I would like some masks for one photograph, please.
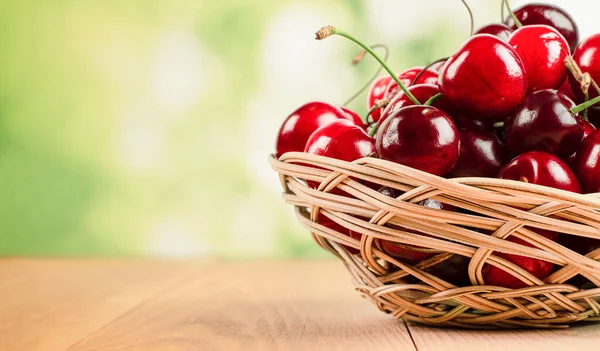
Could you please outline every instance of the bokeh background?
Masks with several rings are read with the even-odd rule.
[[[349,63],[359,48],[338,36],[317,43],[312,34],[324,24],[337,25],[371,44],[385,43],[391,48],[390,64],[398,71],[452,54],[469,33],[468,15],[459,0],[302,0],[290,1],[262,0],[98,0],[6,0],[0,2],[0,255],[81,256],[149,256],[166,257],[215,256],[231,258],[328,256],[295,221],[292,210],[281,201],[278,178],[266,163],[281,121],[298,106],[313,99],[341,104],[372,76],[377,65],[369,58],[355,68]],[[583,37],[598,30],[595,1],[550,1],[568,10],[579,24]],[[477,26],[500,19],[500,0],[470,0]],[[366,103],[364,94],[349,106],[364,116]],[[515,8],[525,2],[513,0]]]

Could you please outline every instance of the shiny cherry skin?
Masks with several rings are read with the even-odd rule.
[[[524,26],[535,25],[548,25],[558,30],[567,41],[572,52],[578,44],[578,37],[579,37],[577,25],[570,15],[560,8],[556,6],[548,4],[529,4],[515,10],[514,13],[519,20]],[[516,30],[517,28],[510,14],[505,21],[505,23],[509,28]]]
[[[569,78],[570,74],[567,74],[567,76],[558,90],[558,92],[566,96],[573,101],[577,100],[574,93],[573,92],[570,85]]]
[[[440,90],[457,111],[463,112],[466,117],[488,121],[499,121],[508,115],[520,105],[526,96],[527,88],[527,78],[524,64],[512,47],[497,37],[487,34],[478,34],[469,38],[452,58],[448,60],[442,70],[439,81]]]
[[[579,43],[573,54],[573,58],[582,71],[583,72],[588,72],[593,80],[600,84],[600,34],[595,34]],[[579,82],[569,73],[569,79],[572,91],[576,97],[576,103],[582,103],[585,101],[585,96],[580,87]],[[591,99],[598,96],[598,93],[593,88],[589,88],[589,98]]]
[[[555,90],[542,90],[529,95],[523,103],[505,123],[505,137],[510,155],[515,156],[527,151],[535,150],[548,152],[565,159],[569,157],[575,151],[583,136],[583,123],[582,119],[572,114],[569,108],[564,103],[566,97],[559,96]]]
[[[414,85],[421,84],[430,84],[437,85],[439,72],[430,68],[426,69],[416,81],[414,81],[417,76],[423,69],[423,67],[413,67],[402,72],[398,77],[401,82],[407,87]],[[394,80],[391,80],[386,88],[384,96],[389,99],[393,99],[396,95],[402,92],[401,88],[398,85]],[[423,103],[426,101],[421,101],[419,102]]]
[[[565,58],[571,53],[568,44],[562,35],[555,29],[549,26],[543,25],[530,25],[518,29],[512,33],[508,40],[508,44],[512,46],[522,60],[527,73],[528,85],[528,95],[535,91],[547,89],[559,89],[566,77],[568,72],[564,62]]]
[[[430,64],[432,65],[428,68],[430,69],[437,72],[441,73],[441,70],[447,60],[445,60]]]
[[[350,120],[358,124],[354,117],[348,115],[339,107],[323,102],[310,102],[300,107],[286,118],[279,131],[276,142],[276,156],[279,157],[285,153],[293,151],[298,152],[302,152],[305,148],[307,140],[315,130],[322,126],[337,120]],[[361,120],[360,125],[363,125]]]
[[[405,107],[390,115],[377,131],[376,144],[377,153],[381,158],[408,166],[422,171],[441,176],[447,174],[455,165],[458,159],[460,142],[458,130],[450,117],[442,111],[434,107],[418,105]]]
[[[376,242],[380,249],[391,256],[413,263],[417,263],[433,256],[439,253],[434,250],[423,248],[423,247],[401,244],[385,240],[377,240]],[[426,199],[416,204],[418,205],[433,209],[449,211],[454,211],[454,207],[431,199]],[[405,229],[398,227],[398,229],[417,234],[427,236],[429,236],[412,230]]]
[[[576,155],[574,170],[578,177],[583,189],[583,193],[593,193],[600,192],[600,130],[594,131],[584,139],[577,151],[577,157]]]
[[[543,280],[551,274],[554,268],[554,264],[550,262],[518,255],[496,252],[495,254],[517,265],[537,278]],[[513,289],[525,288],[527,285],[518,278],[503,270],[489,264],[484,266],[482,273],[485,283],[488,285],[500,286]],[[506,240],[526,246],[535,247],[527,242],[512,236]],[[556,240],[554,233],[543,231],[535,231],[539,234],[551,240]]]
[[[387,117],[404,107],[414,105],[414,102],[401,90],[390,102],[385,108],[382,113],[382,117],[380,121],[381,125]],[[432,97],[439,93],[439,88],[437,85],[427,84],[419,84],[408,87],[407,90],[418,100],[422,103],[424,103]],[[436,101],[432,106],[440,108],[440,102],[436,100]],[[440,99],[444,99],[441,96]]]
[[[478,29],[474,34],[489,34],[497,37],[504,41],[507,41],[511,34],[512,34],[513,30],[504,24],[496,23],[492,23],[494,24],[489,24]]]
[[[386,75],[378,78],[372,83],[370,88],[368,92],[367,101],[367,110],[370,111],[376,103],[377,101],[381,100],[385,97],[387,86],[394,80],[390,75]],[[380,117],[381,109],[377,109],[372,112],[370,116],[373,121],[378,121]]]
[[[582,138],[582,143],[588,135],[589,135],[597,129],[588,121],[584,121],[584,132]],[[572,170],[575,170],[576,166],[575,162],[577,153],[575,151],[567,160],[567,164],[570,166]]]
[[[458,162],[451,172],[448,175],[449,178],[463,177],[485,177],[496,178],[501,170],[509,160],[506,148],[495,134],[491,133],[479,133],[460,131],[460,150]]]
[[[516,180],[555,188],[577,193],[581,193],[581,188],[576,176],[564,161],[554,155],[545,152],[537,151],[531,151],[522,154],[510,161],[500,172],[499,178],[504,179]]]
[[[360,116],[355,112],[348,108],[343,106],[339,106],[350,120],[356,125],[361,127],[366,130],[367,126],[362,120]]]

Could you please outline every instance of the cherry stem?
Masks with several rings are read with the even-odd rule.
[[[503,128],[504,126],[504,122],[502,121],[498,122],[495,122],[493,125],[494,128]]]
[[[379,119],[376,123],[375,127],[373,127],[369,132],[369,136],[373,138],[376,133],[379,127]]]
[[[582,72],[582,71],[575,61],[571,55],[569,55],[565,58],[564,63],[565,65],[574,78],[580,83],[580,87],[583,93],[585,94],[589,91],[589,87],[592,82],[591,76]],[[600,88],[596,89],[597,86],[594,81],[594,87],[600,95]]]
[[[598,96],[584,103],[583,103],[572,108],[571,111],[574,114],[576,114],[594,105],[599,102],[600,102],[600,96]]]
[[[331,26],[325,26],[319,30],[316,34],[316,39],[321,40],[326,38],[332,35],[338,35],[346,38],[352,41],[363,48],[365,50],[378,61],[383,68],[387,71],[411,101],[417,105],[422,105],[414,96],[404,85],[398,78],[394,72],[390,68],[371,48],[360,41],[351,35],[335,27]]]
[[[587,121],[588,109],[589,108],[585,108],[584,113],[582,119],[585,121]],[[589,92],[585,92],[585,101],[588,102],[589,100]]]
[[[372,113],[378,109],[380,109],[386,107],[389,103],[390,102],[388,99],[384,98],[385,99],[377,100],[374,105],[368,112],[365,121],[366,119],[367,123],[373,123],[374,121],[373,122],[369,122],[369,118],[372,114]]]
[[[430,106],[438,99],[443,95],[441,93],[437,93],[437,94],[433,96],[422,105],[426,106]]]
[[[504,14],[505,9],[504,0],[501,0],[501,21],[499,22],[504,23],[505,19],[505,12]]]
[[[346,106],[349,104],[367,89],[372,83],[372,82],[378,78],[383,68],[382,66],[379,66],[376,72],[370,80],[359,90],[346,101],[341,106]],[[383,60],[387,62],[389,55],[389,49],[386,45],[382,44],[376,44],[371,46],[372,49],[380,48],[384,49],[385,52]],[[363,50],[357,54],[353,59],[352,64],[357,65],[362,61],[367,51]]]
[[[449,57],[445,57],[434,61],[423,68],[415,77],[411,83],[411,86],[415,84],[420,77],[424,74],[427,69],[431,68],[434,64],[445,61],[449,59]]]
[[[522,23],[519,20],[515,14],[512,10],[508,0],[503,0],[507,10],[515,23],[516,27],[519,28],[523,27]]]
[[[473,14],[470,7],[467,3],[466,0],[461,0],[464,5],[466,8],[469,14],[470,20],[470,32],[469,37],[473,35],[474,31],[474,19]]]

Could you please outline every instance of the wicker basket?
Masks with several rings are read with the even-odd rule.
[[[284,192],[283,199],[294,206],[299,222],[313,233],[320,244],[340,258],[347,267],[357,290],[384,311],[396,317],[424,324],[474,328],[540,328],[565,327],[576,322],[600,320],[600,261],[600,248],[584,257],[530,230],[536,228],[572,235],[600,239],[600,194],[582,195],[520,182],[486,178],[468,178],[446,179],[378,158],[364,158],[351,163],[329,158],[291,151],[278,159],[271,155],[269,161],[273,169],[279,173]],[[406,263],[388,255],[375,244],[380,239],[436,250],[434,256],[415,264]],[[541,259],[555,264],[555,271],[544,282],[493,252],[501,252]],[[496,266],[518,277],[530,287],[515,290],[485,284],[482,274],[484,264]],[[466,286],[459,287],[443,279],[433,268],[457,258],[467,262],[461,272],[468,277]],[[324,214],[339,225],[363,236],[359,241],[317,223],[319,214]],[[462,210],[453,212],[427,208],[415,204],[428,198],[451,205]],[[379,193],[371,183],[400,190],[403,194],[395,199]],[[535,246],[530,247],[506,240],[507,236],[514,236]],[[589,289],[584,289],[572,281],[587,278]],[[318,190],[307,186],[307,181],[320,182]],[[348,247],[360,250],[359,254],[349,253]],[[342,191],[352,196],[337,195]],[[480,231],[494,233],[487,236]]]

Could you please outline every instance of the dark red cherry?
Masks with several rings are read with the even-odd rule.
[[[494,128],[493,123],[486,122],[479,120],[468,118],[461,115],[456,115],[452,117],[455,123],[460,131],[477,132],[485,132],[494,133]]]
[[[383,123],[387,117],[404,107],[414,105],[414,102],[401,90],[390,102],[385,108],[382,113],[381,116],[380,124],[384,124]],[[440,92],[437,85],[427,84],[419,84],[408,87],[407,90],[413,94],[414,97],[422,103],[424,103],[434,96]],[[437,104],[433,103],[435,107],[440,107],[435,105]],[[440,104],[439,103],[436,99],[436,103]]]
[[[596,129],[590,122],[586,121],[584,123],[584,130],[582,138],[582,142],[584,141],[587,136],[596,130]],[[571,167],[572,170],[575,170],[576,166],[575,162],[577,153],[573,153],[567,160],[567,164]]]
[[[548,152],[565,159],[569,157],[575,151],[581,140],[583,133],[583,123],[582,119],[572,114],[570,110],[564,103],[566,97],[559,96],[555,90],[542,90],[529,95],[523,103],[505,123],[505,138],[510,154],[514,156],[527,151],[535,150]]]
[[[433,107],[419,105],[405,107],[390,115],[378,130],[376,140],[376,147],[378,155],[382,158],[437,175],[445,175],[452,169],[458,160],[459,152],[459,133],[452,119],[445,112]]]
[[[585,138],[579,147],[575,161],[575,165],[574,170],[578,177],[584,193],[593,193],[600,192],[600,130],[595,130]]]
[[[504,179],[516,180],[555,188],[577,193],[581,193],[581,187],[575,175],[565,162],[554,155],[545,152],[537,151],[531,151],[522,154],[510,161],[500,172],[499,178]]]
[[[364,129],[366,130],[367,126],[363,121],[359,115],[355,112],[346,107],[342,106],[340,106],[340,107],[346,115],[355,125],[360,126]]]
[[[543,25],[531,25],[515,30],[507,41],[516,51],[523,62],[527,73],[528,85],[528,94],[538,90],[551,89],[558,89],[564,81],[567,75],[567,69],[564,63],[565,58],[571,53],[568,44],[562,35],[555,29],[549,26]]]
[[[512,34],[513,30],[507,26],[503,24],[497,23],[492,23],[494,24],[489,24],[478,29],[474,34],[489,34],[497,37],[504,41],[507,41],[511,34]]]
[[[350,120],[354,122],[354,118],[347,115],[343,110],[336,106],[322,102],[311,102],[304,105],[299,108],[286,118],[279,131],[276,142],[276,154],[278,158],[285,153],[293,151],[302,152],[310,135],[317,129],[322,126],[337,120]]]
[[[589,122],[597,128],[600,126],[600,107],[591,106],[593,107],[588,108],[588,112],[587,117]]]
[[[572,90],[570,85],[569,78],[570,74],[567,74],[562,84],[558,90],[558,93],[562,94],[568,97],[570,100],[575,101],[576,99],[575,95]]]
[[[600,84],[600,34],[595,34],[579,43],[573,54],[573,58],[576,63],[584,73],[589,73],[593,80]],[[585,100],[585,96],[581,89],[580,84],[571,73],[568,75],[572,91],[576,97],[576,103],[583,103]],[[591,99],[598,96],[598,93],[593,88],[589,88],[589,98]]]
[[[469,38],[452,58],[448,60],[442,70],[439,82],[441,92],[456,109],[471,118],[487,121],[498,121],[502,119],[518,107],[526,96],[527,88],[527,78],[523,63],[513,48],[502,40],[489,34],[478,34]]]
[[[439,73],[431,68],[426,69],[417,80],[413,83],[418,74],[423,70],[423,67],[413,67],[402,72],[398,77],[401,82],[407,87],[412,85],[423,84],[430,84],[437,85],[438,81],[438,77]],[[393,98],[402,91],[396,82],[393,80],[388,83],[385,93],[385,97],[389,99]],[[423,103],[426,101],[421,101],[419,102]]]
[[[372,84],[368,92],[367,103],[367,110],[370,111],[373,107],[377,101],[381,100],[385,97],[387,86],[388,88],[389,83],[393,81],[393,79],[390,75],[386,75],[376,79]],[[378,121],[380,117],[381,109],[377,109],[372,112],[370,116],[373,121]]]
[[[460,131],[460,150],[458,162],[448,176],[449,178],[462,177],[489,177],[493,178],[497,177],[500,171],[508,161],[508,154],[505,146],[494,133],[479,133]]]
[[[554,264],[550,262],[518,255],[496,252],[495,254],[517,265],[537,278],[543,280],[551,274],[554,268]],[[484,266],[482,273],[486,285],[500,286],[513,289],[518,289],[528,286],[518,278],[503,270],[489,264]],[[536,230],[537,233],[551,240],[556,240],[555,234],[550,232],[540,230]],[[526,246],[535,247],[527,242],[512,236],[506,240]]]
[[[417,246],[407,245],[384,240],[376,240],[377,243],[381,250],[385,252],[391,256],[415,263],[422,261],[441,252],[434,250]],[[454,211],[454,207],[431,199],[426,199],[416,204],[422,206],[438,210]],[[404,229],[400,227],[392,226],[391,227],[406,231],[411,233],[415,233],[420,235],[429,236],[412,230]]]
[[[514,13],[519,20],[524,26],[533,25],[548,25],[558,30],[567,41],[572,52],[578,44],[578,30],[575,21],[563,10],[555,5],[545,4],[529,4],[515,10]],[[505,19],[505,24],[513,30],[517,29],[515,23],[510,15]]]

